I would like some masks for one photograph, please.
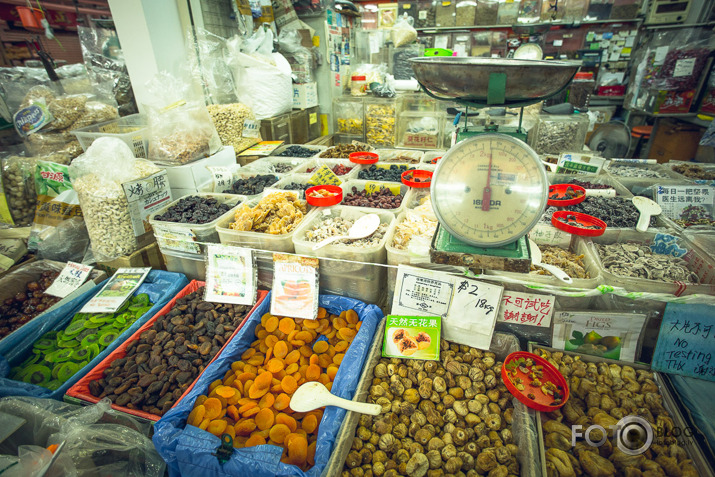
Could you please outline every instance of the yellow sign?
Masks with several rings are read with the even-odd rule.
[[[323,164],[317,169],[311,177],[308,182],[309,184],[318,185],[339,185],[343,183],[336,174],[325,164]]]
[[[317,123],[318,119],[318,114],[316,113],[310,113],[309,118],[309,124],[311,125]]]

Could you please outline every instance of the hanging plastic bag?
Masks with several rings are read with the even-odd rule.
[[[4,193],[9,211],[11,222],[3,213],[3,222],[15,226],[28,226],[32,223],[37,197],[34,184],[34,170],[37,160],[32,157],[26,157],[20,150],[10,150],[10,154],[2,158],[2,178]]]
[[[224,145],[233,147],[236,154],[248,148],[261,141],[260,128],[260,122],[256,120],[256,117],[249,107],[240,103],[233,103],[229,104],[215,104],[207,106],[208,112],[221,140]]]
[[[278,37],[279,52],[284,56],[290,64],[294,82],[299,83],[307,83],[315,81],[314,71],[316,67],[314,57],[311,49],[305,47],[301,45],[302,38],[298,30],[292,29],[282,29]]]
[[[151,102],[146,105],[151,131],[151,137],[149,143],[149,160],[171,165],[184,164],[213,155],[221,146],[221,141],[208,113],[203,99],[192,94],[190,83],[162,71],[148,82],[147,90],[151,92]]]
[[[290,64],[280,53],[271,53],[273,42],[273,33],[268,29],[261,27],[246,42],[241,42],[239,38],[235,37],[228,41],[228,47],[229,55],[227,60],[231,66],[236,87],[236,94],[240,101],[250,107],[258,119],[266,119],[289,112],[292,108],[292,99],[293,91]]]
[[[395,47],[400,47],[415,42],[417,39],[417,32],[413,25],[414,19],[405,13],[393,26],[392,31],[393,42]]]
[[[187,49],[189,66],[194,78],[198,79],[207,93],[207,104],[217,104],[238,103],[231,69],[225,60],[226,48],[226,40],[203,29],[196,28],[195,32],[190,28],[187,33],[187,42],[191,47]]]

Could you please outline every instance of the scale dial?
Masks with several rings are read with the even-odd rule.
[[[457,143],[439,161],[431,183],[432,205],[440,224],[454,237],[468,244],[480,247],[497,247],[514,242],[526,234],[541,219],[548,199],[548,182],[545,170],[539,158],[533,150],[521,140],[501,134],[483,134]]]

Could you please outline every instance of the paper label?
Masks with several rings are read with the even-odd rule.
[[[309,116],[309,124],[311,125],[317,123],[318,119],[318,114],[316,113],[310,113]]]
[[[418,15],[419,20],[426,20],[427,18],[427,13],[429,13],[425,10],[423,10],[419,12]]]
[[[230,189],[236,178],[234,177],[233,172],[237,167],[233,166],[229,167],[223,166],[207,166],[207,168],[211,174],[213,179],[213,192],[223,192]],[[236,166],[241,167],[237,163]]]
[[[504,291],[499,312],[497,321],[502,322],[535,326],[549,328],[554,310],[555,297],[551,295],[541,295],[508,291]]]
[[[382,357],[388,357],[427,360],[439,360],[440,342],[441,318],[437,317],[387,315],[386,320],[385,333],[383,343]]]
[[[672,76],[674,77],[691,76],[695,66],[696,60],[695,58],[685,58],[676,61]]]
[[[178,229],[156,225],[154,228],[154,234],[161,250],[172,250],[196,254],[201,253],[200,245],[196,242],[196,235],[189,229]]]
[[[696,304],[684,304],[668,303],[665,310],[652,362],[652,370],[688,376],[711,381],[715,381],[715,364],[712,360],[715,349],[715,316],[712,306]]]
[[[237,6],[238,11],[243,15],[252,15],[251,9],[248,0],[235,0],[235,2]]]
[[[243,305],[253,305],[256,300],[255,276],[252,250],[243,248],[215,244],[207,245],[207,259],[205,297],[205,301]]]
[[[558,47],[563,46],[563,41],[562,39],[558,39],[553,41],[553,45],[554,47]]]
[[[552,245],[568,249],[571,243],[572,235],[564,231],[559,229],[548,223],[539,222],[529,233],[529,237],[538,244],[545,245]]]
[[[148,216],[158,211],[172,200],[171,191],[167,177],[167,170],[162,170],[146,178],[124,183],[122,184],[128,203],[128,207],[134,231],[135,236],[140,236],[152,229],[148,221]]]
[[[386,183],[370,182],[366,182],[365,189],[368,194],[371,194],[379,192],[381,188],[386,188],[390,190],[393,195],[398,195],[401,191],[401,185],[391,185]]]
[[[317,258],[313,258],[273,253],[274,267],[273,285],[271,296],[271,314],[277,316],[284,316],[296,318],[313,319],[317,318],[319,288],[318,283],[318,266],[319,262]]]
[[[656,186],[655,200],[661,206],[663,214],[670,219],[679,220],[683,220],[687,223],[695,224],[701,219],[706,222],[713,222],[715,187],[710,186],[688,185],[683,185],[679,186]]]
[[[392,312],[399,314],[418,314],[422,316],[435,316],[446,317],[450,307],[454,290],[454,277],[447,274],[425,270],[400,266],[397,273],[395,292],[393,299]]]
[[[243,125],[242,137],[256,138],[259,137],[260,131],[260,124],[257,120],[245,119]]]
[[[3,255],[0,255],[0,272],[3,272],[11,268],[11,267],[15,265],[15,261],[12,259]]]
[[[69,261],[51,285],[46,289],[45,293],[60,298],[64,298],[77,289],[86,281],[93,267]]]
[[[318,185],[338,185],[342,184],[342,180],[325,164],[318,167],[308,181],[309,184]]]
[[[88,302],[84,306],[80,311],[82,313],[115,313],[143,282],[151,270],[151,268],[119,268],[99,292]]]
[[[31,134],[36,132],[54,120],[53,116],[49,111],[44,103],[39,101],[17,111],[13,116],[13,122],[16,130],[20,136],[24,138]]]
[[[557,173],[568,171],[572,171],[582,173],[599,173],[605,162],[604,158],[592,155],[573,153],[561,153],[557,165]]]
[[[654,57],[653,61],[655,66],[658,66],[663,64],[668,52],[670,47],[668,46],[661,46],[656,48]]]
[[[406,133],[403,138],[403,145],[406,147],[435,148],[437,147],[438,139],[437,134],[415,133]]]
[[[647,316],[643,314],[617,313],[584,312],[559,312],[554,314],[553,318],[554,322],[552,340],[552,347],[610,359],[634,362],[640,334]]]
[[[273,151],[282,145],[285,141],[262,141],[238,154],[240,156],[266,156],[270,155]]]

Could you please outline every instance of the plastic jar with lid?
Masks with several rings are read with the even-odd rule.
[[[350,91],[352,96],[363,96],[367,94],[367,80],[365,75],[355,75],[351,77],[351,87]]]
[[[570,87],[568,100],[574,107],[581,108],[585,108],[589,106],[590,97],[594,90],[595,86],[594,74],[591,72],[580,72],[575,75]]]

